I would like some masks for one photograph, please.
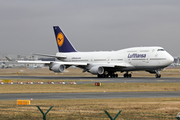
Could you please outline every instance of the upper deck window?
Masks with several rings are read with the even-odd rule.
[[[156,51],[166,51],[163,49],[159,49]]]

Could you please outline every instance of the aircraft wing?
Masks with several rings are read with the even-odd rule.
[[[134,67],[134,66],[128,63],[124,63],[126,62],[122,63],[119,63],[115,64],[115,67]]]
[[[83,66],[89,65],[91,63],[77,62],[69,62],[55,61],[17,61],[18,63],[29,64],[47,64],[47,65],[52,63],[56,63],[61,64],[68,65]],[[124,63],[114,63],[102,64],[96,63],[98,64],[93,64],[93,66],[98,65],[96,66],[109,67],[133,67],[131,64],[123,62]]]
[[[98,66],[107,67],[122,67],[126,68],[129,67],[133,67],[131,64],[123,62],[124,63],[115,63],[101,64],[97,64]]]
[[[53,57],[59,59],[66,59],[68,57],[64,56],[59,56],[46,54],[37,53],[33,53],[33,55],[44,56],[49,57]]]
[[[8,63],[10,61],[0,61],[0,63]]]
[[[76,65],[74,66],[83,65],[87,65],[87,63],[77,62],[69,62],[55,61],[17,61],[18,63],[29,64],[48,64],[46,65],[53,63],[61,64],[66,65]]]

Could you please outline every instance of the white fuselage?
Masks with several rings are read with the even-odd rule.
[[[112,68],[112,70],[117,71],[125,71],[144,70],[150,70],[161,69],[166,67],[170,65],[174,60],[174,58],[167,52],[161,47],[132,47],[134,48],[129,48],[116,51],[88,52],[79,52],[61,53],[57,53],[56,56],[64,56],[67,58],[61,61],[68,62],[83,62],[87,63],[91,66],[95,65],[108,64],[118,65],[119,64],[128,64],[132,66],[130,67],[118,67]],[[79,66],[80,67],[84,69],[86,69],[86,68]]]

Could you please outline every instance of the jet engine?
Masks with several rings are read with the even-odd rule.
[[[61,64],[56,63],[54,64],[53,64],[49,66],[49,70],[54,71],[52,72],[58,73],[63,72],[65,70],[65,66]]]
[[[104,73],[104,68],[100,66],[95,66],[91,68],[90,68],[89,72],[93,74],[100,74],[100,75]]]

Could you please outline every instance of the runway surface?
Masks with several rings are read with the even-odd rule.
[[[112,92],[90,93],[35,93],[17,94],[0,94],[0,100],[15,100],[22,99],[20,100],[27,99],[25,100],[33,98],[33,100],[40,100],[45,99],[43,100],[50,99],[107,99],[124,98],[165,98],[176,97],[180,97],[180,92],[176,92],[178,91],[174,92]]]
[[[107,83],[125,83],[123,82],[130,83],[180,83],[180,78],[161,78],[145,77],[139,77],[125,78],[121,77],[117,78],[105,78],[89,77],[69,77],[53,76],[0,76],[0,79],[38,79],[51,80],[49,81],[53,80],[54,82],[58,82],[63,80],[64,81],[69,80],[76,81],[77,84],[92,83],[96,82]],[[84,81],[79,81],[82,80]]]
[[[37,99],[104,99],[123,98],[163,98],[176,97],[180,97],[180,91],[170,92],[103,92],[103,91],[100,93],[36,93],[16,94],[0,94],[0,100],[10,100],[25,99],[29,99],[33,98],[34,100]],[[118,78],[106,78],[86,77],[69,77],[51,76],[0,76],[0,79],[37,79],[52,80],[56,83],[58,83],[59,80],[64,80],[66,83],[66,80],[69,80],[76,81],[77,84],[93,83],[97,82],[106,83],[125,83],[123,82],[130,83],[178,83],[180,82],[180,78],[154,78],[146,77],[148,78],[143,77],[125,78],[120,77]],[[79,80],[84,80],[82,81],[77,81]]]

